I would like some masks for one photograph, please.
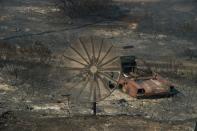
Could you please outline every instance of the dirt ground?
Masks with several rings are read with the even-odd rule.
[[[130,97],[118,90],[112,93],[110,97],[98,103],[98,110],[97,108],[98,117],[75,117],[79,115],[90,115],[92,112],[90,103],[73,104],[69,105],[68,97],[64,97],[65,94],[63,84],[61,81],[66,72],[61,69],[54,69],[47,65],[28,63],[20,63],[21,68],[25,68],[32,75],[31,80],[27,80],[27,82],[19,85],[12,85],[5,83],[0,83],[0,112],[1,116],[0,123],[0,130],[41,130],[59,130],[88,130],[93,131],[98,130],[102,130],[106,131],[111,130],[123,130],[128,131],[132,130],[163,131],[161,130],[193,131],[197,118],[197,80],[197,7],[197,2],[194,0],[173,0],[169,1],[161,0],[114,0],[115,9],[112,14],[107,14],[111,17],[97,17],[79,18],[71,19],[65,16],[64,12],[60,10],[57,1],[53,0],[0,0],[0,40],[7,42],[10,45],[18,48],[23,47],[30,47],[36,42],[40,42],[51,51],[51,55],[60,55],[68,45],[70,41],[82,36],[97,36],[109,39],[120,51],[121,55],[133,55],[151,62],[156,65],[163,62],[166,63],[175,62],[184,66],[175,73],[169,73],[168,67],[159,67],[158,72],[162,72],[167,78],[176,83],[177,89],[181,92],[178,96],[171,98],[138,100]],[[129,49],[124,49],[121,47],[131,45],[135,48]],[[0,74],[0,82],[5,77]],[[21,76],[24,80],[28,75]],[[168,70],[168,73],[161,71]]]
[[[41,118],[35,117],[29,117],[27,113],[20,114],[23,112],[17,112],[19,113],[12,114],[12,115],[11,119],[2,125],[0,127],[1,130],[10,131],[14,131],[18,130],[25,131],[56,131],[60,131],[64,130],[69,131],[73,131],[77,130],[82,131],[109,131],[113,130],[114,131],[135,131],[133,130],[142,131],[151,131],[155,130],[162,131],[191,131],[195,128],[195,124],[191,121],[173,122],[165,122],[153,121],[141,118],[136,116],[136,117],[127,116],[123,115],[109,116],[77,116],[69,118],[61,118],[63,117],[55,118],[49,118],[45,117]]]

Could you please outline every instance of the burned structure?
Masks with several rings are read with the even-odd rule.
[[[138,68],[136,60],[134,56],[123,56],[121,57],[122,73],[118,82],[124,92],[128,94],[133,97],[140,98],[151,98],[158,97],[156,98],[163,97],[167,97],[175,95],[179,91],[176,91],[175,86],[169,81],[158,74],[154,72],[153,72],[149,69],[151,68],[141,69]]]

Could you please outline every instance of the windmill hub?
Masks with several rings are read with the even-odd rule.
[[[97,67],[93,65],[93,66],[90,67],[90,69],[91,73],[95,74],[98,70],[98,68]]]

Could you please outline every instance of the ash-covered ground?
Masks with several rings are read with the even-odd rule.
[[[197,119],[197,53],[197,2],[194,0],[173,0],[169,1],[161,0],[114,0],[114,10],[110,12],[105,17],[97,16],[90,16],[83,18],[68,18],[65,14],[59,7],[59,3],[54,0],[0,0],[0,37],[1,43],[7,43],[6,50],[1,50],[1,59],[18,55],[14,53],[16,49],[29,49],[34,52],[33,46],[41,47],[45,51],[44,54],[39,52],[35,55],[41,57],[39,63],[32,62],[29,58],[31,54],[23,54],[25,61],[21,62],[18,58],[6,62],[1,60],[0,67],[0,130],[61,130],[119,130],[165,130],[190,131],[194,130]],[[135,99],[123,93],[117,89],[107,98],[104,101],[98,102],[97,111],[98,117],[88,116],[92,114],[92,103],[72,103],[67,94],[63,80],[69,75],[61,68],[54,68],[49,61],[47,57],[53,57],[57,61],[68,46],[69,42],[83,36],[97,36],[109,39],[113,42],[114,46],[120,49],[120,54],[125,55],[134,55],[138,58],[143,58],[151,65],[152,69],[160,73],[168,79],[176,84],[176,88],[180,92],[176,97],[157,99]],[[125,49],[121,48],[132,44],[133,48]],[[172,64],[175,64],[177,68],[171,68]],[[17,76],[18,79],[12,78]],[[8,73],[6,69],[10,69]]]

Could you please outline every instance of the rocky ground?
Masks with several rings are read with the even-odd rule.
[[[70,41],[82,36],[88,36],[92,35],[110,39],[116,47],[120,49],[122,55],[136,55],[137,57],[156,62],[166,62],[173,61],[184,64],[187,70],[183,72],[165,74],[166,77],[177,84],[178,90],[182,93],[175,97],[171,98],[139,100],[130,97],[118,90],[105,100],[98,103],[98,117],[69,117],[78,115],[90,115],[92,112],[90,103],[77,104],[70,104],[67,96],[62,96],[62,86],[58,79],[66,73],[64,71],[41,65],[32,66],[33,64],[22,63],[23,73],[27,71],[31,73],[31,79],[22,84],[10,84],[2,82],[5,76],[0,75],[0,114],[2,114],[0,121],[0,127],[5,130],[74,130],[78,129],[85,130],[143,130],[144,127],[148,130],[186,130],[190,131],[194,129],[197,116],[197,105],[196,101],[197,95],[196,83],[197,33],[197,2],[193,0],[173,0],[169,1],[159,0],[114,0],[114,6],[118,7],[110,17],[97,17],[79,18],[71,19],[65,16],[64,12],[59,8],[57,1],[51,0],[0,0],[0,40],[17,47],[30,47],[37,42],[39,42],[50,50],[51,55],[58,55],[62,53]],[[129,49],[124,49],[121,47],[131,45],[135,48]],[[115,116],[124,114],[129,116]],[[23,75],[23,79],[29,77]],[[48,126],[49,122],[53,126]],[[59,118],[61,117],[68,117],[70,118]],[[104,115],[110,115],[109,117]]]

